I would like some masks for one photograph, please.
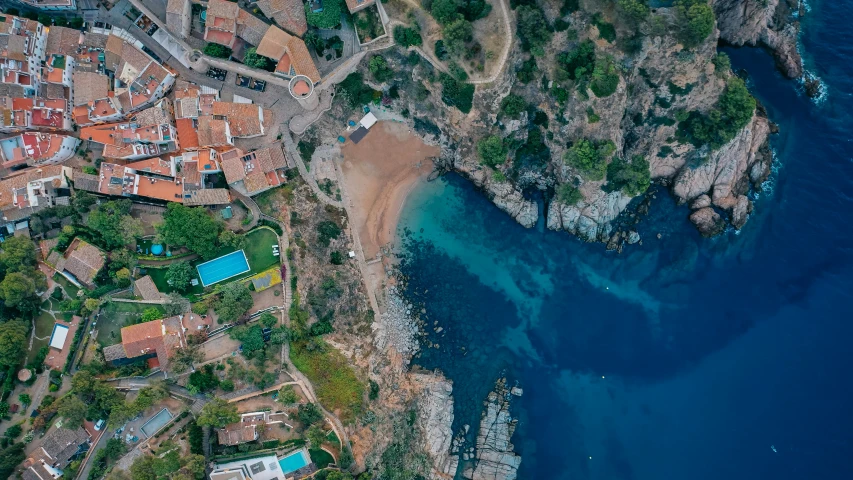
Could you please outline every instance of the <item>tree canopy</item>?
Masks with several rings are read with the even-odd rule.
[[[706,113],[695,111],[689,112],[679,125],[678,134],[681,139],[691,142],[695,146],[709,145],[713,150],[718,149],[733,139],[738,132],[749,123],[756,107],[756,101],[749,92],[743,80],[737,77],[731,77],[728,81],[725,89],[719,99],[716,106]]]
[[[221,297],[215,304],[214,309],[222,322],[229,323],[236,321],[252,307],[253,301],[248,287],[242,283],[238,282],[234,282],[226,286],[223,290]]]
[[[189,286],[194,274],[194,269],[187,261],[178,261],[169,265],[166,272],[166,277],[169,284],[175,289],[181,291],[185,290]]]
[[[9,368],[18,364],[23,356],[27,345],[27,340],[28,326],[22,321],[16,319],[0,323],[0,366]]]
[[[527,103],[523,97],[519,95],[511,93],[502,99],[500,106],[501,113],[511,118],[517,119],[520,115],[527,107]]]
[[[218,251],[218,237],[223,228],[222,223],[212,218],[204,208],[187,207],[178,203],[169,203],[163,217],[164,221],[158,226],[158,230],[166,243],[174,245],[183,245],[205,258],[212,258]]]
[[[274,71],[276,66],[275,62],[264,56],[257,54],[255,46],[248,48],[244,57],[243,63],[250,67],[268,71]]]
[[[419,46],[422,44],[422,38],[420,32],[415,28],[398,25],[393,28],[393,35],[395,42],[404,47]]]
[[[132,205],[131,200],[126,199],[105,202],[101,204],[90,213],[88,219],[88,225],[100,240],[100,244],[106,248],[111,249],[123,246],[131,242],[137,237],[142,236],[142,226],[140,221],[129,216]]]
[[[648,160],[644,157],[636,154],[632,159],[630,163],[620,158],[615,158],[607,167],[607,190],[613,191],[620,190],[625,194],[631,197],[644,193],[650,187],[650,173]]]
[[[236,405],[228,403],[225,399],[215,398],[211,401],[204,405],[197,419],[196,424],[203,426],[211,426],[216,428],[220,428],[231,423],[237,422],[240,417],[237,411]]]
[[[568,183],[565,183],[558,186],[556,190],[556,199],[563,204],[571,206],[576,205],[579,201],[583,199],[583,195],[578,188]]]
[[[612,155],[615,150],[615,144],[611,141],[593,141],[585,139],[580,139],[574,143],[570,149],[566,152],[564,159],[567,164],[577,169],[587,178],[594,181],[605,179],[606,167],[608,158]]]
[[[492,167],[502,164],[506,160],[507,154],[507,149],[503,142],[502,138],[496,135],[491,135],[480,140],[477,145],[477,150],[482,164]]]
[[[4,241],[2,245],[2,251],[0,251],[0,266],[6,273],[19,271],[28,267],[34,267],[36,264],[36,253],[35,244],[27,238],[20,236],[12,236]]]
[[[533,55],[538,57],[544,55],[544,47],[551,39],[552,33],[547,21],[541,9],[533,5],[523,5],[517,8],[517,32],[522,44],[522,48],[531,52]]]
[[[304,7],[306,18],[308,24],[322,29],[331,29],[340,24],[341,14],[341,6],[342,0],[323,0],[323,10],[319,12],[314,12],[311,7],[311,2],[306,2]]]
[[[394,72],[390,67],[386,59],[380,55],[374,55],[369,62],[369,70],[374,79],[379,82],[384,82],[394,77]]]
[[[716,19],[712,7],[708,4],[708,0],[676,0],[675,4],[679,15],[680,31],[680,39],[686,47],[691,48],[700,44],[713,32]]]

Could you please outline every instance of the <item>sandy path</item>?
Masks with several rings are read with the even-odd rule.
[[[439,156],[439,148],[427,145],[404,124],[392,122],[378,122],[358,145],[348,141],[341,149],[344,159],[342,169],[347,189],[352,198],[354,210],[353,226],[357,229],[363,246],[365,259],[369,260],[377,256],[381,247],[393,241],[399,217],[407,196],[420,180],[424,180],[433,169],[432,158]]]

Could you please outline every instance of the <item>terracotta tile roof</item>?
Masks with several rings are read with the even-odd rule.
[[[229,126],[228,121],[215,119],[213,116],[200,116],[198,119],[198,142],[200,146],[205,147],[224,146],[229,144],[228,138]]]
[[[278,62],[286,52],[287,46],[292,36],[277,27],[273,26],[268,29],[257,47],[256,53]]]
[[[77,453],[79,447],[90,440],[90,435],[84,428],[79,427],[76,429],[56,428],[45,436],[41,446],[44,452],[55,462],[64,467],[74,454]]]
[[[74,96],[74,106],[85,105],[95,100],[107,97],[109,90],[109,77],[100,73],[88,72],[73,72]]]
[[[207,7],[207,16],[209,20],[211,16],[236,20],[240,9],[236,2],[230,2],[226,0],[209,0]]]
[[[42,86],[41,96],[45,98],[52,99],[67,99],[66,92],[66,87],[60,84],[44,83]]]
[[[253,45],[258,45],[270,26],[258,18],[252,15],[247,11],[240,9],[238,15],[237,35],[247,42]]]
[[[168,0],[166,8],[166,13],[171,13],[182,14],[186,5],[190,0]]]
[[[96,247],[82,240],[75,239],[66,252],[66,260],[64,269],[75,276],[78,280],[86,284],[92,284],[93,279],[105,264],[105,255]]]
[[[279,169],[286,168],[286,161],[280,143],[276,143],[267,147],[262,148],[254,152],[263,172],[270,172]]]
[[[75,169],[73,173],[74,188],[80,190],[92,192],[98,192],[99,176],[97,175],[87,174]]]
[[[217,433],[220,446],[221,445],[232,446],[256,440],[257,438],[256,423],[247,423],[237,422],[239,423],[229,424],[222,428],[218,429]]]
[[[79,30],[63,27],[55,26],[51,26],[48,35],[46,49],[46,54],[53,54],[72,55],[76,53],[82,39],[82,34]]]
[[[109,36],[107,35],[96,33],[85,33],[83,38],[82,45],[87,47],[98,48],[105,48]]]
[[[179,143],[182,149],[198,148],[200,146],[199,141],[199,137],[195,122],[192,118],[180,118],[175,121]]]
[[[196,190],[189,192],[189,197],[184,196],[184,204],[188,206],[219,205],[229,204],[231,200],[229,190],[226,188],[213,188],[211,189],[206,189]]]
[[[105,61],[107,69],[115,71],[121,61],[123,45],[124,41],[118,36],[110,34],[107,39],[105,46]]]
[[[279,26],[288,31],[299,36],[305,35],[308,27],[305,14],[304,5],[302,0],[258,0],[257,5],[266,16],[273,19]]]
[[[171,124],[172,120],[169,112],[171,104],[168,99],[163,99],[155,105],[136,113],[133,117],[137,124],[141,126],[167,124]]]
[[[230,128],[231,135],[235,137],[249,137],[259,135],[264,133],[261,115],[263,111],[259,105],[229,102],[214,102],[213,107],[213,115],[226,117]]]
[[[352,13],[374,3],[374,0],[346,0],[346,2],[349,12]]]
[[[320,74],[303,40],[297,37],[292,37],[288,45],[288,52],[292,62],[293,67],[297,75],[305,75],[315,83],[319,82],[321,78]]]
[[[246,175],[243,183],[245,188],[250,195],[254,193],[262,191],[268,188],[269,184],[266,175],[261,170],[253,170]]]
[[[227,157],[229,158],[221,157],[221,164],[223,172],[226,178],[227,183],[232,184],[241,181],[246,178],[245,167],[243,162],[239,156],[233,157]]]
[[[153,59],[149,56],[129,43],[123,42],[121,51],[122,59],[122,66],[130,64],[136,72],[144,72]],[[159,77],[162,73],[155,73],[157,69],[163,69],[160,65],[155,62],[155,69],[147,73]],[[116,71],[117,76],[120,72]]]
[[[134,281],[134,291],[145,300],[161,300],[162,295],[149,275],[146,275]]]
[[[125,327],[121,329],[122,344],[128,358],[132,358],[143,355],[156,352],[159,349],[164,349],[163,339],[164,335],[164,328],[162,320],[155,320]]]
[[[199,116],[199,97],[183,97],[181,98],[176,98],[175,105],[174,104],[176,118],[195,118]]]
[[[103,348],[103,355],[105,361],[110,362],[121,359],[127,359],[127,354],[123,346],[120,342],[119,344],[111,345]]]

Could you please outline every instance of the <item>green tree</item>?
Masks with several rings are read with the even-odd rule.
[[[163,318],[163,313],[159,309],[154,307],[151,307],[146,309],[142,312],[141,319],[142,322],[147,322],[157,320]]]
[[[596,59],[591,81],[590,88],[597,97],[602,98],[612,95],[617,90],[620,78],[618,70],[614,62],[613,58],[609,56],[601,56]]]
[[[166,316],[176,316],[188,312],[191,308],[189,300],[183,297],[176,292],[170,292],[166,298],[166,302],[163,306],[165,311]]]
[[[678,131],[679,138],[696,146],[708,145],[714,150],[718,149],[733,139],[739,131],[749,123],[756,107],[756,102],[747,89],[744,82],[737,77],[731,77],[727,82],[727,86],[718,100],[717,105],[704,114],[698,111],[689,112],[679,124]]]
[[[558,81],[570,80],[581,81],[587,79],[593,72],[596,60],[595,45],[591,40],[587,40],[577,45],[575,48],[567,52],[560,53],[557,58],[558,62],[558,69],[555,74]]]
[[[523,5],[517,8],[517,32],[522,44],[522,48],[531,52],[533,55],[538,57],[544,55],[544,47],[550,40],[552,35],[551,30],[545,17],[541,9],[537,7],[529,5]]]
[[[19,271],[36,265],[36,254],[35,245],[30,239],[20,236],[13,236],[7,238],[2,245],[2,251],[0,251],[0,265],[7,273]]]
[[[305,433],[305,437],[309,443],[312,448],[317,449],[322,445],[325,440],[326,434],[319,426],[315,425],[311,425]]]
[[[225,229],[219,234],[218,241],[221,245],[224,245],[232,247],[237,250],[244,249],[246,246],[248,241],[246,235],[239,234],[230,230]]]
[[[618,0],[617,5],[618,10],[622,17],[631,23],[637,24],[645,20],[649,16],[650,10],[645,0]]]
[[[482,164],[492,167],[502,164],[506,160],[507,150],[500,136],[491,135],[480,140],[477,145],[477,150]]]
[[[579,139],[566,153],[564,159],[567,164],[579,170],[589,179],[595,181],[604,179],[606,172],[607,159],[612,155],[615,150],[615,146],[612,141],[596,142],[585,139]]]
[[[434,0],[429,11],[439,24],[443,25],[447,25],[463,17],[458,11],[459,5],[457,0]]]
[[[253,303],[251,293],[246,285],[240,282],[234,282],[226,286],[223,290],[221,298],[216,303],[214,309],[222,322],[229,323],[236,321],[252,307]]]
[[[332,239],[337,239],[341,233],[340,227],[334,221],[324,221],[317,224],[316,228],[318,233],[318,242],[322,245],[328,247]]]
[[[225,46],[214,43],[207,43],[203,49],[203,53],[212,57],[219,58],[227,59],[231,57],[232,51],[231,49]]]
[[[183,291],[188,287],[189,287],[194,274],[194,269],[187,261],[178,261],[169,265],[166,272],[166,278],[169,285],[176,290]]]
[[[318,407],[313,403],[307,403],[305,404],[300,404],[298,408],[297,415],[300,422],[305,426],[312,425],[322,420],[324,416]]]
[[[0,450],[0,478],[14,478],[17,466],[25,460],[26,456],[24,452],[25,444],[20,442],[11,444],[7,447]]]
[[[642,194],[650,187],[650,177],[649,162],[643,157],[635,154],[630,163],[619,158],[615,158],[607,167],[607,190],[613,191],[620,190],[625,194],[632,197]]]
[[[274,71],[276,64],[267,57],[257,54],[255,46],[248,48],[244,57],[243,63],[249,67],[269,71]]]
[[[339,25],[341,17],[341,0],[325,0],[323,3],[323,9],[319,12],[313,12],[311,6],[311,2],[306,2],[304,7],[306,19],[308,24],[322,29],[331,29]]]
[[[342,265],[344,261],[344,259],[343,254],[339,251],[332,251],[330,254],[330,263],[334,265]]]
[[[374,55],[369,62],[369,70],[375,80],[381,83],[391,79],[394,75],[393,71],[389,66],[385,58],[380,55]]]
[[[243,353],[248,356],[251,356],[254,352],[262,350],[264,347],[264,343],[262,329],[258,324],[248,326],[242,326],[233,328],[229,334],[233,338],[241,342]]]
[[[439,76],[442,87],[442,101],[447,105],[455,107],[460,111],[465,114],[469,113],[473,105],[473,97],[475,89],[473,84],[461,82],[452,76],[442,72]]]
[[[89,407],[76,395],[66,395],[62,400],[56,413],[64,419],[63,428],[70,429],[75,429],[81,426]]]
[[[219,246],[218,241],[219,235],[223,228],[223,224],[210,216],[204,208],[187,207],[178,203],[169,203],[163,217],[164,221],[158,226],[158,230],[166,243],[174,245],[183,245],[207,259],[211,258],[217,254]]]
[[[72,206],[80,213],[88,212],[91,207],[97,203],[97,197],[88,192],[80,190],[76,190],[73,195],[71,202]]]
[[[263,312],[259,318],[259,322],[263,327],[267,328],[271,328],[275,326],[278,322],[278,318],[274,315],[268,312]]]
[[[115,272],[115,279],[118,286],[123,288],[130,286],[131,282],[131,273],[129,269],[124,267]]]
[[[215,398],[211,401],[204,405],[197,419],[196,424],[203,426],[209,426],[217,428],[221,428],[228,424],[237,422],[240,418],[235,404],[229,404],[226,400],[219,398]]]
[[[129,216],[132,203],[129,199],[124,199],[106,202],[100,205],[89,214],[88,221],[88,226],[97,233],[104,247],[111,249],[125,245],[142,235],[142,226],[140,221]]]
[[[47,289],[47,282],[46,278],[42,272],[31,268],[27,271],[21,272],[13,272],[6,275],[0,283],[0,296],[7,307],[13,308],[23,312],[35,312],[40,304],[41,300],[37,292]]]
[[[82,315],[85,316],[95,312],[101,305],[101,300],[96,298],[88,298],[83,302],[83,306],[81,312]]]
[[[565,183],[558,186],[556,190],[556,197],[559,202],[565,205],[571,206],[576,205],[579,201],[583,199],[583,196],[579,189],[569,183]]]
[[[282,404],[289,405],[299,402],[299,397],[296,393],[292,385],[284,385],[278,392],[277,401]]]
[[[21,393],[20,395],[19,393],[18,399],[21,403],[22,404],[27,406],[31,404],[31,397],[29,394],[25,393]]]
[[[527,103],[522,96],[511,93],[502,99],[500,106],[500,109],[502,114],[511,118],[517,119],[520,115],[527,107]]]
[[[465,48],[465,44],[471,41],[473,37],[473,27],[471,23],[460,16],[460,17],[452,22],[445,25],[442,32],[446,49],[454,55],[460,55],[464,53]]]
[[[22,428],[20,424],[13,424],[7,428],[6,432],[5,432],[4,436],[9,439],[14,439],[21,435],[22,431]]]
[[[715,57],[711,60],[715,68],[715,75],[721,78],[725,78],[728,74],[731,69],[731,62],[729,57],[726,53],[720,52],[715,55]]]
[[[422,38],[420,32],[415,28],[409,27],[405,27],[401,25],[394,26],[393,33],[394,39],[396,43],[404,47],[419,46],[422,44]]]
[[[679,15],[679,20],[681,32],[680,39],[688,49],[694,47],[700,44],[713,32],[715,23],[715,15],[713,10],[706,0],[676,0],[675,4]]]

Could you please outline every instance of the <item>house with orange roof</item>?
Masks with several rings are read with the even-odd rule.
[[[286,179],[285,172],[287,165],[284,152],[280,142],[245,154],[239,149],[233,149],[220,153],[220,163],[227,182],[231,188],[245,195],[253,196],[280,185],[284,183]]]
[[[308,28],[303,0],[258,0],[256,4],[265,16],[272,19],[285,30],[293,34],[301,37],[307,32]]]
[[[320,74],[303,40],[295,35],[291,35],[273,25],[267,31],[257,48],[256,53],[275,61],[277,65],[274,74],[287,78],[292,78],[299,75],[303,75],[307,77],[315,84],[319,82],[321,78]]]
[[[174,126],[168,123],[162,124],[139,126],[133,122],[88,126],[80,129],[80,139],[104,145],[103,155],[107,158],[130,160],[136,160],[158,156],[179,150],[177,134]]]
[[[106,254],[98,248],[78,237],[73,240],[55,266],[56,271],[73,283],[79,287],[95,288],[94,280],[99,272],[104,266],[106,262]]]
[[[40,166],[60,163],[73,157],[81,140],[71,136],[52,133],[28,131],[18,135],[0,140],[0,165],[4,168],[12,168],[26,165],[35,166]]]
[[[230,134],[234,137],[243,138],[250,138],[266,134],[265,124],[271,123],[272,119],[265,116],[272,116],[272,112],[264,109],[260,105],[242,103],[228,102],[214,102],[213,107],[213,112],[214,118],[219,117],[223,117],[228,122]]]
[[[0,228],[5,228],[5,233],[12,234],[18,226],[22,228],[26,227],[26,221],[33,214],[39,211],[59,204],[61,198],[66,200],[70,197],[69,180],[73,178],[73,173],[70,167],[59,165],[50,165],[45,167],[32,168],[16,171],[12,175],[0,180],[0,222]]]
[[[120,366],[145,360],[154,369],[158,368],[165,372],[169,370],[169,360],[174,356],[175,352],[187,346],[187,336],[194,333],[188,325],[196,325],[198,315],[193,313],[185,314],[123,327],[120,332],[121,338],[121,343],[109,346],[103,349],[105,361],[114,366]]]
[[[24,98],[0,97],[0,132],[12,133],[27,130],[57,131],[62,130],[70,131],[72,128],[71,117],[68,107],[68,102],[64,99]]]
[[[375,5],[375,0],[346,0],[346,4],[348,9],[351,14],[364,9],[371,5]]]
[[[0,86],[3,86],[6,94],[23,97],[34,96],[39,92],[41,83],[41,66],[44,61],[48,30],[41,24],[35,21],[11,15],[2,15],[0,19]]]
[[[233,49],[240,40],[253,46],[259,43],[269,27],[267,23],[240,8],[236,3],[225,0],[210,0],[207,5],[204,40],[226,46]]]

